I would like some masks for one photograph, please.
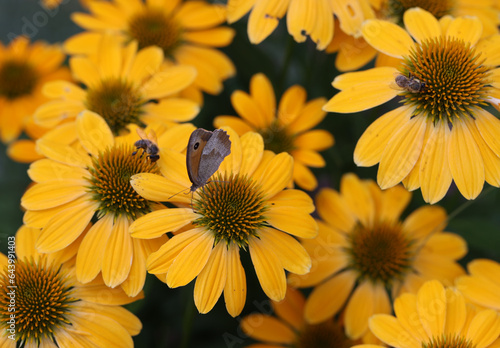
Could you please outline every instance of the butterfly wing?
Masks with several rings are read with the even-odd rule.
[[[199,170],[200,162],[203,150],[208,141],[212,136],[213,133],[204,129],[201,128],[194,130],[190,137],[188,143],[186,159],[187,170],[189,178],[193,185],[191,189],[193,191],[205,183],[199,179]]]
[[[206,183],[211,176],[216,172],[226,156],[230,155],[231,149],[231,141],[229,140],[229,136],[223,129],[217,129],[212,132],[212,135],[204,147],[199,164],[198,179],[202,186]]]

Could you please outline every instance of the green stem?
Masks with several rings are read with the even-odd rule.
[[[186,289],[191,288],[183,294],[187,295],[186,305],[182,321],[183,325],[182,335],[182,339],[180,347],[183,348],[189,348],[190,340],[192,336],[192,330],[194,321],[195,313],[195,308],[193,296],[193,291],[192,287],[186,287]]]

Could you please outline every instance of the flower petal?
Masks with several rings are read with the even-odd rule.
[[[128,232],[129,224],[128,218],[124,216],[120,216],[115,220],[111,234],[106,245],[102,262],[102,276],[106,285],[113,288],[120,284],[128,277],[132,262],[133,255],[132,240]]]
[[[271,121],[267,116],[265,112],[261,108],[257,102],[253,97],[242,91],[238,90],[233,92],[231,96],[231,101],[233,106],[236,111],[243,119],[254,127],[258,129],[267,127]]]
[[[204,268],[199,274],[196,281],[194,289],[194,302],[199,312],[203,314],[208,313],[213,307],[221,295],[226,283],[227,275],[227,247],[225,242],[219,242],[213,249]]]
[[[412,212],[403,222],[403,228],[413,235],[415,238],[424,239],[429,235],[443,229],[446,225],[447,216],[445,211],[442,207],[436,206],[423,206]]]
[[[376,337],[385,343],[394,347],[417,348],[421,347],[421,343],[418,341],[408,332],[404,328],[395,317],[385,314],[376,314],[369,319],[369,327]]]
[[[446,315],[446,304],[447,302],[445,289],[439,281],[434,280],[424,283],[417,294],[417,312],[423,326],[429,337],[440,337],[444,331]]]
[[[83,179],[65,179],[63,180],[53,180],[44,182],[31,186],[25,193],[21,199],[21,204],[25,209],[32,210],[43,210],[62,205],[72,201],[86,194],[86,185],[88,185],[87,181]]]
[[[369,190],[362,183],[356,175],[348,172],[347,174],[343,175],[341,179],[340,189],[345,203],[356,216],[359,221],[365,226],[372,226],[375,216],[375,204]]]
[[[279,21],[285,14],[288,8],[290,0],[278,0],[273,2],[261,1],[257,1],[250,14],[248,24],[248,36],[251,43],[258,44],[270,35],[278,25]]]
[[[446,32],[446,37],[453,39],[463,40],[464,42],[469,43],[472,47],[478,42],[481,37],[483,33],[483,26],[479,18],[467,16],[469,17],[456,17],[449,25]]]
[[[279,103],[278,114],[277,114],[280,124],[287,125],[295,120],[298,116],[300,112],[305,104],[307,96],[305,89],[301,86],[297,85],[293,85],[284,92]]]
[[[200,216],[192,211],[194,210],[187,208],[173,208],[169,209],[162,209],[151,212],[135,220],[130,226],[129,231],[134,238],[140,238],[147,239],[156,238],[168,232],[174,232],[187,225],[199,217]]]
[[[142,85],[141,91],[147,100],[162,98],[179,92],[191,84],[196,75],[196,71],[194,67],[187,65],[176,65],[161,70],[152,75],[151,78]]]
[[[244,317],[240,324],[242,329],[245,334],[255,339],[267,342],[276,343],[282,343],[286,344],[295,342],[296,338],[296,335],[292,329],[276,318],[271,316],[260,314],[251,314],[245,317]]]
[[[470,324],[469,329],[465,338],[465,339],[469,340],[475,344],[478,348],[482,348],[487,347],[496,339],[497,339],[500,333],[500,316],[496,311],[489,309],[478,312],[472,320]]]
[[[399,26],[386,20],[368,19],[363,23],[361,31],[364,38],[369,44],[379,51],[387,55],[397,58],[401,58],[405,55],[408,55],[410,50],[414,45],[413,41],[406,31]]]
[[[273,250],[261,240],[257,238],[251,238],[249,241],[249,247],[251,259],[261,286],[266,295],[272,300],[276,301],[280,301],[285,297],[286,289],[286,279],[284,270],[280,260]]]
[[[187,186],[183,186],[168,179],[160,175],[151,173],[139,173],[141,174],[136,174],[131,177],[130,182],[135,191],[140,195],[145,198],[152,201],[161,202],[172,200],[178,202],[190,203],[191,197],[183,195],[176,195],[189,187]]]
[[[410,119],[401,127],[399,131],[392,136],[383,152],[379,167],[377,178],[377,182],[382,189],[391,187],[402,181],[412,169],[419,157],[422,150],[424,137],[426,126],[426,117],[415,117]]]
[[[85,110],[76,118],[77,130],[80,141],[83,147],[91,154],[97,158],[101,152],[111,147],[114,143],[114,137],[112,132],[105,120],[100,116],[93,112]]]
[[[282,231],[302,238],[314,238],[317,234],[317,224],[311,215],[299,208],[289,207],[277,207],[275,206],[270,208],[270,210],[265,213],[266,221],[275,228]]]
[[[479,108],[476,112],[475,119],[475,123],[481,135],[487,144],[496,155],[500,157],[500,120],[485,110]]]
[[[458,189],[466,199],[473,199],[477,197],[483,188],[485,177],[484,163],[481,156],[479,149],[471,133],[465,124],[459,120],[458,122],[454,122],[448,145],[447,154],[451,172]]]
[[[263,139],[261,135],[255,132],[249,132],[240,137],[241,142],[242,154],[242,158],[241,165],[239,169],[239,174],[251,176],[261,161],[263,154],[264,148],[264,144]]]
[[[224,297],[227,310],[232,317],[235,317],[240,314],[243,309],[245,303],[247,290],[245,272],[240,260],[239,248],[235,243],[231,243],[228,248],[227,257],[227,273],[226,283],[224,289]]]
[[[348,207],[345,203],[344,198],[336,191],[332,189],[326,188],[320,191],[316,197],[316,206],[319,216],[331,226],[341,231],[350,231],[356,222],[356,216]]]
[[[462,330],[466,320],[467,312],[466,306],[466,302],[463,295],[456,289],[451,288],[447,288],[446,291],[447,304],[446,313],[446,320],[445,335],[453,335]]]
[[[285,188],[287,184],[291,181],[293,173],[293,158],[287,153],[280,153],[272,158],[260,171],[254,173],[253,179],[261,185],[261,189],[266,198],[270,198]]]
[[[266,119],[266,124],[270,124],[275,117],[276,107],[276,100],[274,90],[272,85],[268,78],[262,73],[258,73],[251,78],[250,85],[250,94],[252,98],[258,105],[260,109],[263,113]]]
[[[421,43],[425,40],[429,40],[433,38],[441,37],[441,28],[436,18],[429,12],[418,7],[414,7],[404,12],[403,18],[406,29],[417,42]]]

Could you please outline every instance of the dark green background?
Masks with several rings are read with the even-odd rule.
[[[256,46],[249,43],[246,33],[246,23],[241,21],[232,26],[238,31],[233,44],[223,50],[233,61],[237,69],[237,76],[227,81],[223,92],[218,96],[205,96],[205,104],[200,114],[194,121],[195,125],[211,129],[213,117],[220,114],[235,114],[230,102],[230,94],[237,89],[248,91],[251,76],[259,72],[265,73],[271,80],[279,97],[285,89],[294,84],[300,84],[307,89],[309,99],[319,97],[329,98],[336,92],[331,83],[337,73],[334,67],[334,56],[316,51],[313,43],[296,44],[286,32],[285,22],[261,45]],[[241,347],[252,343],[238,329],[239,318],[233,319],[226,312],[222,297],[210,314],[198,315],[193,303],[193,283],[181,289],[170,289],[154,277],[149,276],[145,288],[146,298],[128,307],[143,321],[144,327],[140,335],[135,337],[136,347]],[[439,203],[453,216],[446,230],[461,234],[468,241],[469,251],[463,263],[475,258],[486,257],[500,261],[500,191],[486,184],[482,194],[475,201],[467,202],[453,186],[447,196]],[[43,40],[53,43],[60,42],[81,30],[69,20],[69,14],[81,8],[76,0],[67,1],[49,15],[36,1],[0,0],[0,40],[5,44],[9,42],[11,37],[22,33],[32,35],[32,40]],[[326,168],[315,170],[321,186],[328,186],[338,189],[341,174],[351,171],[356,173],[362,178],[376,178],[376,168],[358,168],[353,164],[352,156],[355,144],[368,125],[395,105],[391,104],[358,114],[329,114],[319,128],[329,129],[335,137],[336,145],[323,153],[328,164]],[[0,250],[5,251],[7,236],[13,235],[22,223],[22,212],[20,208],[20,198],[29,182],[26,172],[28,165],[15,163],[5,156],[5,145],[0,146]],[[247,303],[242,315],[254,312],[269,312],[269,304],[258,283],[247,253],[242,252],[242,258],[247,274],[248,290]],[[405,215],[423,204],[420,191],[416,191]]]

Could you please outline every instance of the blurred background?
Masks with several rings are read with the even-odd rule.
[[[265,73],[272,82],[278,98],[291,85],[300,84],[308,91],[308,99],[320,97],[331,98],[336,91],[330,84],[338,73],[334,66],[335,55],[317,51],[313,42],[297,44],[288,33],[283,19],[275,32],[260,45],[250,45],[246,31],[246,17],[231,26],[238,32],[232,44],[222,50],[234,61],[238,75],[226,81],[224,91],[218,96],[205,95],[205,102],[200,113],[192,122],[199,127],[213,130],[212,119],[218,115],[237,115],[231,106],[230,94],[237,89],[248,91],[250,78],[258,72]],[[152,276],[148,276],[145,288],[145,298],[127,307],[143,321],[143,331],[134,338],[137,347],[245,347],[253,342],[238,329],[239,318],[232,318],[227,314],[222,297],[212,311],[204,315],[198,314],[193,302],[193,283],[179,289],[171,289]],[[476,200],[468,202],[458,192],[453,185],[447,195],[439,204],[445,208],[450,218],[447,229],[462,236],[468,241],[469,253],[462,261],[463,266],[470,259],[484,257],[500,261],[500,190],[485,184],[484,190]],[[34,0],[0,0],[0,40],[5,45],[19,34],[29,35],[32,41],[43,40],[52,43],[59,43],[82,30],[69,19],[72,12],[83,10],[78,0],[65,0],[57,9],[47,10]],[[335,146],[322,153],[327,163],[326,168],[314,169],[321,187],[332,187],[338,190],[341,174],[354,171],[361,179],[376,179],[376,168],[357,168],[353,162],[353,152],[357,141],[368,125],[385,112],[391,106],[385,105],[366,112],[355,114],[329,114],[317,128],[328,129],[335,136]],[[20,198],[30,181],[26,172],[29,165],[16,163],[7,157],[5,144],[0,144],[0,251],[6,252],[7,236],[13,235],[21,225],[23,213],[20,206]],[[246,271],[248,286],[247,302],[241,317],[253,312],[271,313],[270,306],[259,285],[248,254],[241,252],[241,258]],[[419,190],[414,193],[410,206],[404,211],[404,216],[424,204]],[[309,192],[313,197],[317,192]]]

